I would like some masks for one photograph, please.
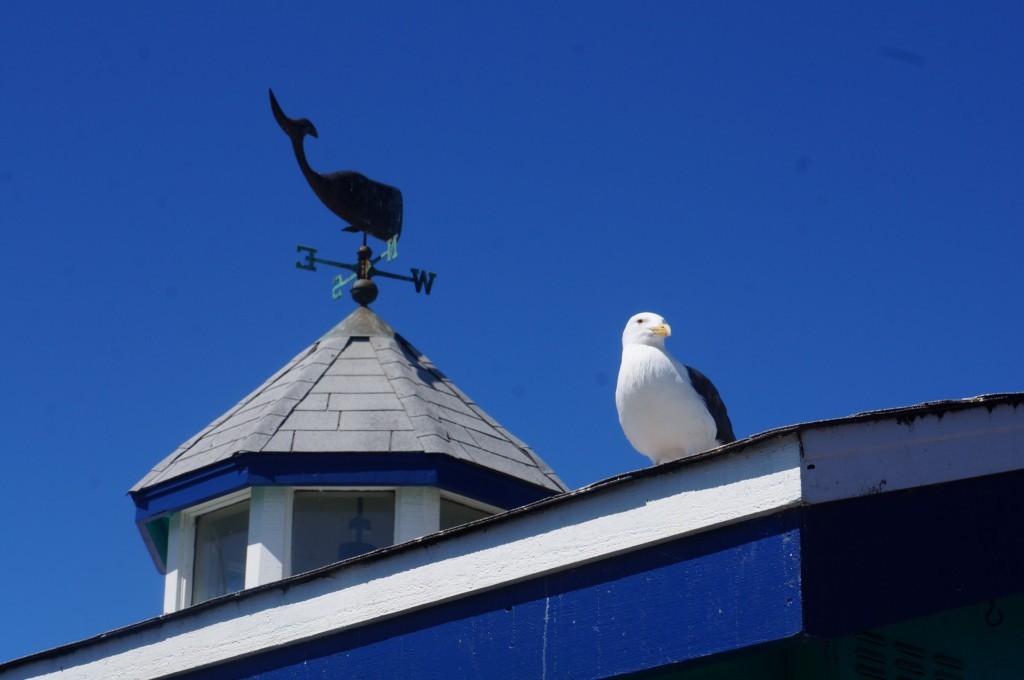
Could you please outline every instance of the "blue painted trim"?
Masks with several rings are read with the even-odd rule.
[[[405,615],[392,620],[305,642],[187,674],[188,678],[258,678],[269,680],[308,678],[422,677],[527,678],[545,676],[567,678],[604,677],[666,666],[793,638],[802,632],[798,514],[791,512],[675,541]]]
[[[251,486],[283,485],[288,486],[308,486],[327,485],[434,486],[503,508],[517,507],[556,494],[550,490],[445,456],[429,454],[244,454],[231,460],[132,494],[136,509],[136,522],[140,523]]]
[[[156,542],[147,525],[174,512],[253,486],[433,486],[508,510],[554,495],[552,491],[445,456],[433,454],[241,454],[233,459],[131,494],[136,507],[136,525],[158,570],[162,574],[166,572],[166,537],[162,545]]]
[[[249,485],[248,471],[241,458],[204,468],[189,475],[173,479],[166,483],[130,494],[136,506],[136,522],[140,523],[244,488]]]

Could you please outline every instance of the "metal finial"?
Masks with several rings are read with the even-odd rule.
[[[378,288],[371,278],[372,260],[372,251],[365,243],[364,236],[364,244],[358,248],[357,254],[358,262],[357,280],[352,284],[351,293],[354,301],[363,306],[367,306],[378,297]]]
[[[359,279],[352,284],[351,291],[351,295],[354,301],[363,306],[367,306],[373,302],[378,296],[378,289],[375,283],[370,279]]]

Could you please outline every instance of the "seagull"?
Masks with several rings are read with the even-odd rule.
[[[675,360],[665,348],[665,339],[671,335],[671,328],[660,315],[644,311],[630,318],[622,334],[623,349],[615,396],[620,423],[627,438],[634,448],[657,464],[693,455],[736,440],[725,405],[711,381],[700,372]]]
[[[402,229],[403,203],[401,191],[395,187],[370,179],[355,171],[342,171],[325,174],[314,171],[308,163],[304,150],[304,136],[309,135],[318,139],[318,133],[312,122],[307,119],[290,119],[284,113],[270,89],[270,102],[275,119],[291,141],[295,155],[301,170],[317,197],[333,212],[349,224],[343,231],[355,232],[361,231],[385,242],[400,235]]]

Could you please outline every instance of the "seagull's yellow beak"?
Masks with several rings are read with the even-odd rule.
[[[651,329],[653,334],[658,336],[667,337],[671,335],[671,329],[668,323],[662,323]]]

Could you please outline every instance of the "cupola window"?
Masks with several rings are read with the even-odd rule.
[[[391,491],[340,490],[320,491],[297,490],[294,494],[292,520],[291,573],[296,574],[311,570],[393,544],[395,521],[395,493]]]
[[[447,529],[479,519],[490,516],[495,513],[493,512],[470,506],[466,504],[457,502],[443,496],[440,501],[440,530]]]
[[[196,517],[194,565],[191,603],[195,604],[222,595],[242,590],[244,586],[249,523],[249,501],[247,500]]]

